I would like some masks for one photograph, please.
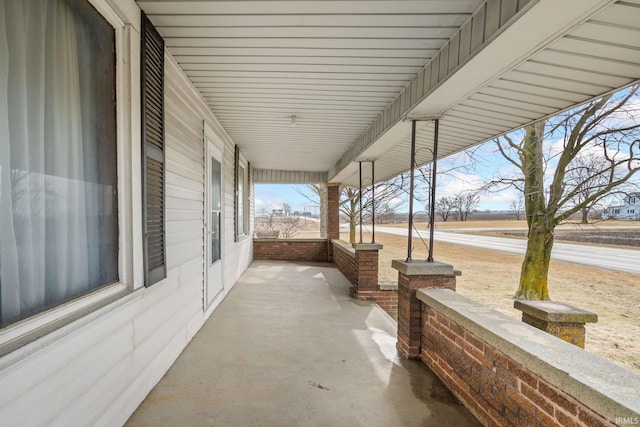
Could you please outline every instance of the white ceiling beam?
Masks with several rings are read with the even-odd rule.
[[[401,38],[381,37],[383,31],[372,27],[370,37],[363,34],[356,37],[350,37],[344,34],[339,34],[341,30],[332,30],[330,38],[326,29],[319,29],[318,32],[323,34],[316,37],[266,36],[240,37],[232,38],[221,36],[214,36],[210,37],[185,35],[184,37],[169,37],[162,35],[170,51],[173,46],[190,47],[222,47],[241,48],[249,46],[257,48],[304,48],[313,49],[317,48],[328,49],[368,49],[374,47],[382,49],[404,49],[438,48],[449,37],[436,38],[417,38],[407,37]],[[455,33],[453,29],[447,33]],[[306,31],[313,31],[311,28]],[[250,32],[249,28],[246,32]]]
[[[214,47],[172,47],[171,51],[175,57],[188,56],[211,56],[223,58],[264,57],[278,57],[282,58],[299,57],[311,57],[334,58],[338,57],[353,58],[418,58],[422,59],[431,56],[437,52],[437,48],[427,49],[380,49],[376,48],[360,49],[348,49],[344,48],[324,49],[319,48],[315,49],[293,48],[268,48],[240,47],[236,48]]]
[[[344,27],[396,27],[401,28],[414,27],[418,28],[429,27],[450,27],[455,30],[470,16],[466,13],[454,14],[354,14],[322,14],[295,14],[269,15],[269,21],[265,21],[264,14],[229,15],[207,14],[172,15],[154,14],[150,16],[154,25],[160,29],[164,27],[228,27],[232,28],[243,27],[262,27],[266,26],[277,27],[323,27],[327,28]]]
[[[468,13],[469,8],[474,8],[477,2],[470,0],[433,0],[426,2],[422,2],[401,0],[392,2],[364,1],[307,1],[301,0],[289,1],[187,1],[146,0],[137,2],[148,14],[222,14],[226,15],[235,14],[239,15],[256,14],[411,14],[445,14]]]

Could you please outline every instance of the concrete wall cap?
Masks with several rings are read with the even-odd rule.
[[[355,249],[347,242],[343,240],[339,239],[335,239],[331,240],[331,243],[337,246],[338,246],[349,253],[353,256],[355,256]]]
[[[382,244],[372,243],[353,243],[352,246],[356,251],[361,250],[380,250],[384,247],[383,246]]]
[[[598,318],[597,314],[561,302],[549,301],[523,300],[517,300],[513,302],[515,308],[536,318],[541,320],[553,322],[582,323],[593,323],[597,322]]]
[[[254,238],[254,242],[261,243],[294,243],[292,244],[299,243],[326,243],[328,239],[315,239],[311,238],[303,239],[294,239],[296,238],[291,239],[271,238]]]
[[[454,276],[454,270],[452,265],[436,261],[432,262],[427,262],[422,260],[409,262],[402,260],[392,260],[392,267],[402,273],[408,276],[419,275],[441,275]]]
[[[613,422],[618,417],[633,417],[640,416],[640,375],[515,319],[447,289],[428,289],[424,288],[417,291],[417,298],[426,305],[440,312],[476,336],[590,408]]]
[[[383,284],[379,284],[379,290],[382,291],[397,291],[398,289],[398,284],[396,283],[387,283]]]

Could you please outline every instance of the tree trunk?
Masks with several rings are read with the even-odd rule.
[[[519,287],[514,297],[519,299],[548,300],[548,273],[551,251],[553,246],[554,212],[547,207],[544,192],[544,172],[542,150],[544,130],[544,121],[525,128],[526,133],[522,151],[522,162],[525,173],[525,212],[527,217],[528,233],[527,249],[522,264]]]
[[[349,243],[356,243],[356,227],[359,222],[359,213],[360,213],[358,204],[359,200],[352,196],[349,199],[349,203],[350,207],[349,212],[349,226],[350,228]]]
[[[515,299],[542,300],[549,300],[548,287],[548,273],[553,242],[553,230],[545,226],[533,224],[529,232],[527,247],[521,269],[520,282],[519,287],[515,295]]]
[[[351,218],[349,221],[349,243],[355,243],[356,239],[356,228],[357,222],[355,218]]]
[[[590,209],[584,208],[582,209],[581,210],[581,216],[582,214],[581,224],[589,224],[588,218],[589,210]]]
[[[327,236],[326,224],[327,220],[328,195],[327,187],[323,184],[320,184],[318,188],[318,193],[320,201],[320,238],[326,238]]]

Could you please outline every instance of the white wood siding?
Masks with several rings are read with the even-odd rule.
[[[249,188],[250,210],[250,224],[245,236],[239,238],[239,242],[234,242],[235,233],[234,229],[235,225],[234,220],[234,146],[228,138],[225,142],[223,158],[223,169],[225,185],[224,202],[224,214],[225,222],[224,231],[225,253],[226,258],[223,258],[223,271],[225,286],[229,283],[235,283],[252,259],[253,255],[253,240],[252,238],[254,225],[253,222],[253,175],[250,170],[251,182]]]
[[[327,172],[321,172],[297,171],[262,169],[254,169],[254,183],[293,183],[297,184],[308,183],[323,183],[327,181]]]
[[[0,359],[0,425],[15,426],[114,426],[123,424],[175,360],[252,260],[252,239],[248,236],[239,242],[233,242],[233,144],[214,118],[206,105],[170,55],[166,53],[165,76],[166,162],[167,168],[166,230],[168,278],[148,288],[139,289],[119,300],[55,332],[60,338],[44,337]],[[207,312],[203,313],[204,259],[204,162],[203,121],[207,122],[225,140],[224,155],[225,178],[224,189],[225,215],[224,291]],[[127,0],[117,1],[128,8],[134,2]],[[130,21],[137,28],[135,15]],[[138,63],[137,53],[133,55],[133,62]],[[139,175],[140,170],[133,170],[132,175]]]

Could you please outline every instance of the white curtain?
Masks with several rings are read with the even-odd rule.
[[[100,217],[105,194],[112,190],[98,183],[97,175],[98,163],[94,99],[91,44],[86,25],[64,0],[0,0],[0,310],[2,325],[17,320],[101,285],[104,280],[100,265]]]

